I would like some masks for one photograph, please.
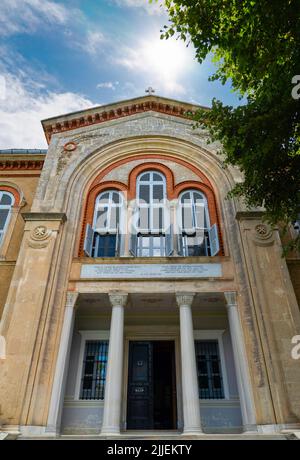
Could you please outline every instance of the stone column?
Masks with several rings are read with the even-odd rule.
[[[56,365],[55,374],[53,384],[46,431],[54,435],[59,434],[60,428],[63,405],[66,384],[69,365],[69,360],[74,327],[75,311],[75,306],[78,296],[78,292],[67,292],[67,296],[64,316],[64,320],[61,335],[59,350]]]
[[[198,434],[202,432],[201,425],[197,372],[194,340],[192,316],[191,306],[193,301],[194,295],[193,293],[183,293],[181,294],[176,294],[176,300],[180,310],[180,331],[181,353],[182,381],[183,405],[184,428],[183,433],[186,434]]]
[[[124,310],[127,300],[127,294],[113,293],[108,295],[112,308],[112,312],[110,332],[107,369],[106,378],[103,420],[101,434],[104,435],[116,435],[120,434],[121,409],[122,395],[123,358],[124,350]]]
[[[235,368],[241,408],[243,423],[245,431],[256,431],[256,420],[254,404],[248,367],[243,335],[239,315],[236,296],[236,292],[224,292],[225,296],[228,316],[229,325],[234,357]]]

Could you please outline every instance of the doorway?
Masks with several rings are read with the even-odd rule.
[[[127,429],[154,430],[160,430],[177,429],[176,385],[175,364],[175,345],[174,341],[131,341],[129,344],[129,361],[128,384],[127,407]]]

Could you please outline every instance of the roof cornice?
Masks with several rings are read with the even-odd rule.
[[[202,108],[209,110],[207,107],[203,107],[179,101],[151,95],[101,106],[48,119],[42,121],[43,127],[48,144],[53,134],[74,130],[84,127],[106,122],[117,119],[144,112],[153,111],[187,119],[188,117],[187,113],[190,112],[194,113],[197,109]]]
[[[0,159],[0,171],[7,170],[5,171],[31,170],[38,170],[38,171],[42,170],[46,154],[32,155],[27,154],[25,155],[16,154],[18,155],[9,154],[5,155],[1,154]]]

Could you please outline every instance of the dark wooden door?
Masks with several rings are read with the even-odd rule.
[[[129,342],[129,366],[128,387],[127,410],[127,429],[152,429],[154,424],[153,417],[153,347],[151,342],[142,341],[144,342]]]

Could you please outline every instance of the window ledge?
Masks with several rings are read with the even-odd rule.
[[[86,264],[94,264],[109,263],[113,264],[117,263],[121,263],[128,264],[126,263],[139,264],[163,264],[161,263],[170,264],[182,264],[186,263],[190,264],[195,263],[220,263],[229,261],[232,259],[228,256],[219,256],[209,257],[203,256],[199,257],[195,256],[187,257],[178,256],[162,257],[131,257],[124,256],[120,257],[95,258],[87,257],[78,257],[73,259],[74,262],[78,262]]]

